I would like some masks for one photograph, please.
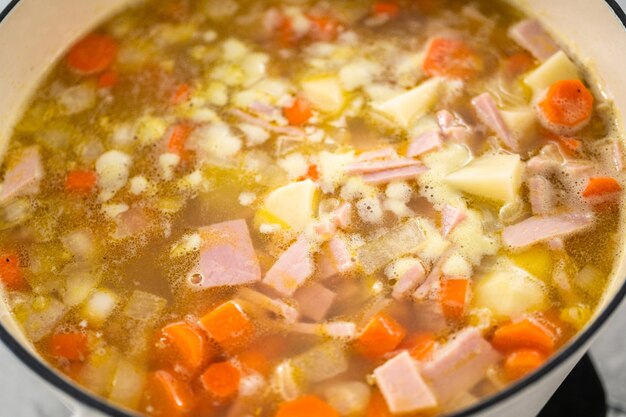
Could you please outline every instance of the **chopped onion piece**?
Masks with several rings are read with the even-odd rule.
[[[164,299],[155,295],[141,291],[134,291],[129,300],[124,310],[125,315],[135,320],[143,322],[150,322],[156,320],[168,302]]]
[[[363,414],[367,407],[369,402],[371,393],[368,385],[363,382],[357,381],[350,381],[348,382],[342,382],[334,384],[328,387],[324,392],[325,397],[329,404],[343,416],[350,415],[358,415]]]

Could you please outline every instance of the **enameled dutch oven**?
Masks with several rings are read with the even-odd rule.
[[[13,0],[7,9],[0,14],[0,155],[4,155],[13,127],[36,86],[54,63],[74,41],[100,22],[127,5],[131,0]],[[623,74],[626,63],[626,16],[614,0],[510,0],[530,15],[537,17],[596,77],[600,84],[599,94],[615,103],[620,129],[623,133],[622,115],[626,110],[626,78]],[[626,295],[626,251],[622,251],[614,265],[611,282],[601,306],[589,325],[538,372],[464,411],[457,413],[454,417],[535,417],[568,374],[585,353]],[[76,416],[91,417],[113,416],[118,417],[131,417],[134,413],[120,409],[85,391],[45,364],[23,336],[10,315],[4,297],[0,293],[0,338],[16,357],[48,384],[74,412]]]

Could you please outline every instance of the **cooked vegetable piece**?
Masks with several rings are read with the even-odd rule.
[[[147,380],[147,374],[144,368],[136,363],[122,358],[119,363],[113,381],[109,398],[110,400],[123,405],[127,407],[134,408],[138,407],[143,395]]]
[[[165,326],[161,331],[162,335],[166,342],[166,347],[169,351],[165,351],[166,359],[174,364],[179,364],[192,373],[199,371],[206,361],[210,361],[216,353],[211,345],[198,328],[186,322],[177,322]]]
[[[311,179],[306,180],[290,184],[276,189],[267,196],[265,200],[265,208],[269,213],[295,231],[302,231],[312,219],[316,209],[317,197],[317,187]]]
[[[582,82],[577,79],[572,80],[565,80],[559,81],[550,86],[544,99],[538,103],[539,115],[539,119],[546,128],[557,133],[578,131],[590,121],[593,111],[594,99],[592,94]]]
[[[248,316],[240,305],[234,301],[229,301],[220,305],[204,316],[199,321],[200,325],[206,330],[211,338],[223,348],[228,351],[235,350],[242,347],[250,341],[254,335],[254,328],[253,324]]]
[[[380,359],[383,355],[396,349],[406,335],[406,330],[390,316],[383,313],[379,313],[368,322],[362,331],[355,343],[355,348],[360,354],[369,359],[375,360]]]
[[[67,62],[70,68],[80,74],[88,75],[102,72],[107,69],[115,62],[118,52],[118,46],[116,41],[108,35],[92,34],[82,39],[74,45],[67,55]]]
[[[509,202],[514,200],[518,197],[520,188],[522,183],[522,177],[524,170],[524,164],[520,159],[519,155],[502,154],[485,156],[475,159],[464,167],[446,177],[446,182],[462,191],[481,197],[499,202]]]
[[[70,192],[81,193],[87,193],[92,192],[96,185],[97,179],[96,173],[92,171],[72,171],[67,174],[65,185],[65,189]]]
[[[510,352],[517,349],[527,348],[528,349],[536,349],[547,354],[553,353],[556,347],[556,338],[552,331],[545,326],[536,321],[528,319],[522,319],[522,320],[501,326],[495,332],[491,341],[494,347],[503,352]]]
[[[308,395],[288,402],[282,403],[279,407],[275,417],[339,417],[339,413],[325,402],[314,396]]]
[[[396,17],[400,13],[400,8],[398,4],[394,2],[383,2],[379,1],[374,4],[374,14],[378,16],[384,16],[390,18]]]
[[[479,74],[483,69],[483,63],[481,58],[472,46],[460,39],[446,38],[436,38],[431,41],[427,51],[423,66],[424,72],[430,76],[438,76],[456,78],[468,80]]]
[[[466,278],[458,278],[447,278],[442,280],[441,289],[441,302],[444,314],[449,319],[458,320],[462,318],[466,311],[468,301],[470,297],[470,280]]]
[[[616,179],[611,177],[591,177],[582,193],[583,197],[587,198],[602,197],[604,196],[618,193],[622,191],[622,187]]]
[[[287,119],[290,124],[294,126],[301,126],[307,123],[313,115],[311,107],[311,103],[307,100],[303,98],[296,98],[293,102],[291,106],[285,107],[283,110],[284,115]]]
[[[167,146],[169,151],[183,157],[186,155],[186,144],[188,139],[192,132],[192,127],[187,124],[176,124],[171,128],[170,132]]]
[[[224,399],[232,397],[237,394],[241,377],[240,372],[234,365],[228,362],[218,362],[210,365],[202,375],[201,379],[204,388],[212,395],[220,399]]]
[[[415,333],[407,338],[402,344],[401,347],[406,346],[409,350],[410,355],[416,360],[421,361],[427,360],[431,358],[436,346],[436,341],[433,333]]]
[[[338,113],[344,107],[346,100],[346,96],[340,81],[337,77],[331,76],[315,78],[304,80],[301,84],[304,97],[312,104],[314,108],[320,111],[328,113]]]
[[[524,78],[524,82],[533,90],[534,97],[537,98],[547,89],[552,85],[559,81],[580,79],[578,69],[576,66],[563,51],[559,51],[530,73]]]
[[[366,413],[366,417],[389,417],[393,416],[387,405],[384,398],[379,390],[374,390],[370,398]]]
[[[170,373],[162,370],[152,374],[149,378],[147,391],[149,394],[149,403],[153,410],[153,414],[160,417],[182,417],[188,414],[192,410],[195,405],[196,398],[190,386],[186,383],[178,379]]]
[[[63,358],[72,361],[83,361],[86,357],[88,353],[88,337],[86,333],[74,332],[72,333],[56,333],[51,337],[50,346],[52,355],[58,358]]]
[[[504,368],[506,376],[510,380],[517,380],[529,374],[542,366],[546,359],[545,354],[537,350],[525,349],[520,349],[507,355],[504,361]]]
[[[432,109],[439,98],[445,82],[440,78],[434,78],[424,82],[413,89],[396,96],[379,104],[373,105],[376,109],[392,119],[402,127],[407,128],[413,120],[425,114]]]
[[[27,287],[27,283],[23,276],[18,255],[13,253],[4,253],[0,259],[0,282],[9,290],[22,290]]]

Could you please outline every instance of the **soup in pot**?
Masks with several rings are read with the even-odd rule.
[[[443,0],[352,1],[154,0],[139,2],[73,44],[38,89],[13,134],[0,175],[0,279],[13,313],[29,340],[48,363],[92,393],[145,415],[175,417],[225,416],[332,417],[338,416],[441,415],[469,406],[537,370],[588,323],[602,295],[618,251],[624,153],[610,102],[598,94],[595,79],[538,23],[507,5],[485,0],[470,2]]]

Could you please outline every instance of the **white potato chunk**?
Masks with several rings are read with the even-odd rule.
[[[346,96],[341,83],[337,77],[331,76],[326,77],[313,78],[302,81],[301,85],[304,95],[314,106],[318,110],[329,113],[338,113],[345,106]]]
[[[525,84],[533,90],[534,97],[537,98],[546,89],[558,81],[565,80],[580,79],[578,68],[563,51],[559,51],[530,73],[524,79]]]
[[[489,155],[478,158],[472,161],[467,165],[446,177],[446,182],[461,191],[491,200],[502,202],[514,201],[517,198],[522,181],[524,169],[524,165],[519,155],[499,154],[495,155]]]
[[[292,183],[275,190],[266,197],[265,202],[265,209],[271,214],[283,222],[295,231],[302,231],[312,219],[317,210],[317,185],[309,179],[303,181]]]
[[[507,262],[501,262],[495,270],[478,279],[475,289],[474,302],[476,307],[489,309],[495,316],[500,317],[514,318],[526,313],[545,309],[547,305],[547,290],[542,282],[531,275],[526,271]]]
[[[523,108],[525,109],[505,110],[501,110],[501,114],[506,126],[508,127],[514,139],[514,142],[519,144],[520,149],[525,149],[535,137],[538,126],[536,115],[534,111],[530,108]]]
[[[439,78],[433,78],[424,82],[415,88],[405,92],[389,100],[374,106],[379,111],[389,117],[403,127],[408,128],[412,120],[425,114],[430,111],[441,95],[443,84],[443,80]]]
[[[102,289],[94,292],[84,305],[82,312],[83,317],[94,327],[99,327],[103,325],[108,317],[112,314],[119,301],[119,297],[111,291]]]
[[[98,175],[98,184],[101,191],[98,198],[102,202],[110,200],[119,190],[125,186],[128,180],[129,172],[132,161],[130,156],[120,151],[112,150],[101,155],[96,162],[96,171]]]

